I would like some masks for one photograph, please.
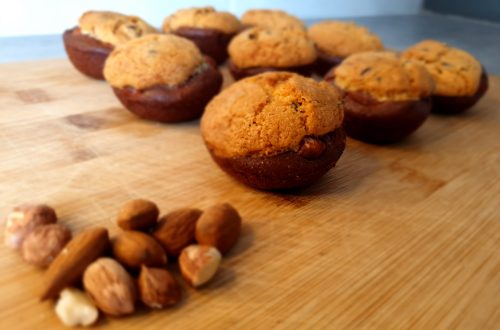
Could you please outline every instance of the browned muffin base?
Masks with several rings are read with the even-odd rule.
[[[238,67],[229,59],[227,64],[231,74],[235,80],[238,80],[255,75],[266,72],[283,71],[294,72],[304,76],[311,76],[314,69],[314,63],[302,66],[289,67],[285,68],[271,67],[263,67],[241,68]]]
[[[324,52],[320,50],[317,50],[318,56],[314,68],[316,73],[322,76],[326,74],[327,72],[340,64],[344,59],[345,58],[341,57],[329,55]]]
[[[189,27],[182,27],[172,32],[177,35],[188,39],[195,43],[202,53],[211,57],[219,64],[222,64],[228,57],[227,47],[230,41],[235,34],[234,33],[230,34],[214,29],[205,29]]]
[[[66,52],[70,60],[76,69],[85,75],[95,79],[104,80],[103,72],[104,64],[108,56],[114,48],[112,45],[103,42],[81,33],[79,27],[74,27],[76,28],[66,30],[63,35],[63,40]]]
[[[120,88],[113,88],[115,94],[124,106],[130,111],[140,117],[145,119],[162,122],[177,122],[186,121],[198,118],[202,115],[205,106],[215,94],[219,92],[222,85],[223,78],[212,58],[206,57],[208,68],[202,72],[193,76],[186,82],[180,85],[174,87],[160,86],[155,86],[142,90],[138,90],[132,87]]]
[[[404,101],[387,101],[381,102],[364,93],[356,92],[346,92],[344,99],[345,110],[343,124],[349,137],[371,143],[393,143],[401,140],[409,135],[422,125],[429,115],[431,110],[431,101],[429,97],[420,100]]]
[[[343,128],[339,128],[331,132],[319,137],[307,137],[303,139],[301,146],[298,151],[289,151],[271,156],[262,156],[256,155],[252,156],[228,158],[220,157],[215,154],[209,145],[207,147],[214,161],[227,173],[237,180],[253,188],[265,190],[272,190],[298,188],[310,185],[317,180],[334,167],[337,161],[340,157],[345,147],[345,134]]]
[[[471,96],[459,96],[455,97],[451,96],[432,95],[432,110],[434,113],[447,114],[456,114],[461,113],[469,109],[478,102],[481,97],[485,94],[488,89],[489,85],[488,78],[487,74],[484,68],[483,68],[477,92]]]

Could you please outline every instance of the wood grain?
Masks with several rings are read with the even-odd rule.
[[[75,231],[97,225],[105,226],[116,233],[114,218],[120,205],[131,198],[142,197],[157,201],[163,213],[181,206],[205,207],[216,202],[229,201],[239,209],[244,219],[243,237],[224,263],[213,284],[199,291],[187,289],[183,303],[172,309],[154,312],[143,310],[132,317],[121,319],[103,318],[99,325],[108,329],[208,329],[237,328],[316,329],[320,328],[345,329],[371,328],[388,329],[500,329],[500,78],[492,76],[490,92],[471,112],[456,117],[432,116],[416,134],[400,144],[385,146],[373,146],[350,140],[336,168],[313,187],[295,193],[277,194],[252,190],[230,179],[211,160],[200,138],[197,121],[174,125],[163,125],[140,120],[123,110],[107,84],[82,77],[64,60],[1,65],[0,98],[0,213],[3,217],[13,205],[28,201],[46,202],[55,207],[62,221]],[[39,303],[37,298],[42,272],[22,263],[19,255],[0,247],[0,329],[62,329],[50,303]]]

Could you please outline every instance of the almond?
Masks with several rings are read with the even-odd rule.
[[[221,204],[217,204],[205,210],[196,223],[196,229],[195,233],[196,239],[199,244],[213,246],[217,248],[222,254],[226,254],[236,243],[239,237],[241,229],[241,218],[236,209],[229,204],[225,203]]]
[[[150,266],[161,266],[167,264],[167,257],[161,245],[152,237],[144,233],[137,231],[124,231],[117,235],[112,241],[112,246],[113,256],[124,265],[131,268],[139,268],[143,265]]]
[[[48,267],[57,255],[62,251],[64,247],[71,239],[71,232],[68,228],[61,224],[50,224],[48,225],[38,226],[25,238],[22,244],[21,251],[23,259],[29,263],[42,268]]]
[[[84,288],[94,302],[100,310],[107,314],[115,316],[121,316],[133,313],[135,309],[135,303],[137,296],[137,289],[132,278],[123,267],[116,260],[109,258],[100,258],[93,262],[85,271],[83,278]]]
[[[171,306],[177,303],[181,300],[182,295],[180,286],[170,272],[164,269],[158,268],[150,268],[142,265],[138,281],[140,296],[143,303],[150,308],[157,308],[159,309]]]
[[[188,284],[194,287],[199,287],[211,280],[217,271],[221,260],[221,254],[215,247],[199,245],[191,245],[182,250],[179,259],[179,265],[182,275]]]
[[[196,222],[202,213],[201,210],[193,208],[181,208],[171,212],[161,218],[153,234],[156,239],[163,247],[168,254],[172,256],[178,256],[182,250],[184,248],[194,242]]]
[[[45,274],[43,287],[41,295],[41,300],[45,300],[51,298],[56,298],[60,292],[66,287],[76,283],[80,280],[87,266],[99,257],[104,254],[109,244],[108,230],[104,228],[99,227],[85,230],[73,238],[58,255],[51,264]]]
[[[117,223],[120,228],[127,230],[140,230],[145,231],[150,229],[154,227],[157,221],[159,214],[159,210],[156,204],[150,201],[142,199],[134,199],[124,204],[120,210],[117,219]]]

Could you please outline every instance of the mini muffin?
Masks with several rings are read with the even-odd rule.
[[[245,12],[241,18],[243,25],[250,27],[278,28],[279,29],[306,31],[305,27],[302,21],[298,18],[283,11],[279,10],[253,9]]]
[[[163,26],[163,32],[173,33],[182,37],[189,39],[195,43],[203,53],[211,57],[219,64],[224,62],[227,58],[227,47],[232,37],[238,33],[242,28],[241,24],[235,16],[228,12],[218,12],[212,7],[205,7],[201,8],[192,8],[180,10],[165,19]]]
[[[290,71],[305,75],[310,75],[317,56],[315,48],[312,42],[308,40],[305,34],[292,30],[287,30],[271,29],[259,27],[254,27],[246,30],[234,37],[230,43],[228,49],[230,57],[228,65],[231,73],[236,80],[264,72],[271,71]]]
[[[70,60],[77,70],[86,75],[92,78],[99,79],[104,79],[103,73],[103,69],[105,61],[108,56],[115,47],[128,41],[142,36],[146,34],[157,33],[157,30],[139,18],[134,16],[128,16],[113,12],[103,11],[88,11],[80,17],[78,26],[64,32],[63,37],[64,45],[67,53]]]
[[[435,82],[436,88],[432,98],[434,112],[449,114],[460,113],[472,107],[486,92],[488,88],[488,80],[487,73],[478,60],[468,53],[460,49],[454,48],[440,42],[431,40],[425,40],[409,48],[403,53],[403,57],[420,62],[428,70]]]
[[[373,143],[389,143],[401,140],[416,130],[426,119],[430,113],[431,105],[430,95],[433,91],[434,84],[430,75],[423,66],[417,63],[399,58],[396,54],[389,52],[367,52],[351,55],[335,68],[330,71],[325,78],[329,82],[344,92],[345,111],[344,126],[348,135],[356,139]]]
[[[312,25],[308,30],[308,37],[315,43],[318,53],[318,58],[316,64],[316,70],[318,74],[323,75],[329,70],[340,63],[344,59],[350,55],[361,52],[370,51],[378,51],[383,49],[383,45],[379,37],[364,27],[358,25],[353,22],[329,21],[325,21]]]
[[[197,118],[201,115],[206,104],[220,90],[222,83],[222,76],[213,60],[209,57],[203,56],[194,43],[187,39],[172,35],[151,34],[131,41],[116,48],[109,56],[104,69],[104,76],[113,89],[116,95],[125,107],[138,116],[150,120],[165,122],[176,122],[189,120]]]
[[[230,86],[214,98],[207,106],[201,121],[201,131],[206,145],[214,161],[231,176],[245,184],[258,189],[283,189],[307,186],[317,180],[336,164],[345,147],[345,134],[341,126],[343,118],[342,94],[326,82],[318,82],[290,72],[268,72],[244,79]]]

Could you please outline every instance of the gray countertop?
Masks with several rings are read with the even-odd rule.
[[[393,16],[361,17],[350,19],[368,27],[381,37],[386,47],[393,49],[403,49],[423,39],[436,39],[466,50],[476,56],[481,62],[489,73],[500,74],[500,24],[477,21],[456,17],[425,13],[417,15]],[[44,35],[36,36],[0,38],[0,63],[19,61],[65,57],[61,35]],[[318,20],[313,20],[306,23],[313,23]]]

